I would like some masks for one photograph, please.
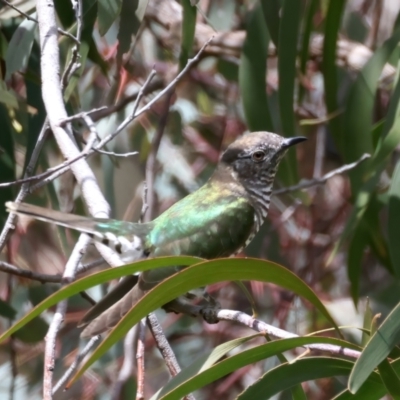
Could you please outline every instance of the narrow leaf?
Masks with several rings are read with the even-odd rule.
[[[393,267],[395,274],[399,279],[400,275],[400,248],[398,239],[400,234],[400,162],[398,162],[392,177],[392,180],[389,192],[388,217],[388,239],[390,255],[392,262]]]
[[[6,56],[6,75],[5,79],[8,80],[14,72],[22,70],[26,68],[34,40],[35,30],[37,26],[37,23],[31,20],[25,19],[18,27],[15,31],[8,46]]]
[[[317,296],[303,281],[290,271],[283,267],[272,262],[255,259],[232,259],[228,258],[203,262],[187,268],[166,279],[144,295],[110,332],[73,378],[72,382],[79,378],[90,365],[98,359],[112,346],[127,333],[129,329],[149,313],[192,289],[223,281],[248,280],[254,280],[273,283],[292,291],[308,300],[337,328],[333,319]]]
[[[306,359],[301,359],[291,364],[283,364],[269,371],[255,383],[247,388],[242,394],[237,397],[238,400],[268,399],[276,394],[284,390],[302,382],[318,379],[336,376],[346,376],[350,373],[353,362],[336,358],[322,357],[311,357]]]
[[[324,337],[297,337],[299,338],[280,339],[248,349],[218,362],[208,368],[203,368],[202,371],[195,372],[195,368],[189,367],[193,372],[188,375],[183,371],[170,380],[162,389],[151,398],[151,400],[174,400],[182,397],[238,369],[295,348],[309,344],[316,343],[328,343],[344,347],[348,347],[349,343],[336,339]],[[183,374],[186,379],[181,379]],[[349,370],[352,364],[350,363]]]
[[[266,93],[266,78],[269,35],[259,4],[258,3],[249,14],[246,21],[246,38],[243,45],[239,69],[239,84],[247,125],[251,131],[274,131],[273,125]]]
[[[89,288],[109,281],[115,279],[132,274],[139,271],[165,267],[173,265],[190,265],[199,262],[199,258],[184,256],[177,257],[162,257],[154,259],[144,260],[116,268],[107,269],[107,270],[92,274],[86,277],[80,279],[62,288],[50,296],[40,303],[5,332],[0,335],[0,343],[22,327],[45,310],[63,300],[81,292]]]
[[[350,376],[348,385],[350,392],[355,393],[367,379],[368,377],[374,370],[389,354],[393,347],[397,345],[400,340],[400,325],[398,321],[400,320],[400,302],[388,316],[372,337],[364,349],[360,357],[356,362]]]
[[[378,367],[379,372],[382,380],[389,393],[394,400],[400,400],[400,381],[398,376],[387,359],[385,359]]]

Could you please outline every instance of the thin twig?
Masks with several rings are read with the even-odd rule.
[[[22,277],[41,282],[42,283],[61,283],[61,275],[57,274],[58,275],[43,274],[35,272],[29,270],[25,270],[3,261],[0,261],[0,271],[13,275]]]
[[[49,327],[45,340],[44,374],[43,383],[43,400],[51,400],[53,391],[53,375],[55,367],[56,351],[56,340],[58,332],[63,322],[67,306],[67,300],[58,302],[55,313]],[[74,280],[79,263],[82,257],[90,243],[90,237],[87,235],[81,235],[78,240],[68,261],[65,268],[62,279],[62,284],[68,284]]]
[[[178,84],[178,83],[192,66],[194,64],[199,61],[201,55],[204,51],[207,46],[212,42],[213,36],[209,40],[207,40],[196,55],[196,56],[191,59],[189,59],[186,65],[174,79],[162,90],[150,101],[143,107],[136,111],[135,110],[136,105],[139,103],[140,97],[140,93],[137,97],[133,111],[117,128],[113,133],[102,139],[102,141],[95,148],[101,148],[119,134],[122,130],[126,128],[132,120],[136,118],[146,111],[150,110],[153,105],[162,97]],[[153,70],[147,80],[143,86],[143,88],[146,87],[146,83],[149,84],[150,79],[153,73]],[[143,91],[144,94],[144,88]]]
[[[77,356],[74,361],[71,365],[59,380],[54,386],[52,394],[54,394],[58,391],[65,385],[76,370],[80,363],[86,356],[95,346],[102,336],[98,335],[91,338],[84,348]]]
[[[165,127],[167,123],[168,118],[171,99],[175,91],[170,90],[172,91],[168,92],[166,97],[161,111],[161,115],[157,129],[155,133],[151,144],[151,148],[146,164],[146,169],[145,173],[147,189],[147,205],[148,209],[144,219],[144,223],[152,220],[154,215],[155,198],[154,197],[154,181],[156,170],[156,163],[157,155],[163,135],[165,131]]]
[[[36,166],[38,159],[40,153],[44,145],[47,135],[49,131],[48,120],[46,119],[40,132],[35,146],[28,164],[25,172],[24,177],[29,177],[32,173]],[[0,253],[7,241],[11,231],[14,229],[14,225],[16,218],[16,214],[10,213],[5,223],[2,231],[0,237]],[[16,203],[23,201],[29,192],[29,183],[24,183],[21,188],[15,200]]]
[[[219,310],[216,317],[220,320],[235,321],[257,332],[266,333],[272,337],[281,339],[299,337],[299,335],[277,328],[242,312],[234,310],[223,310]],[[362,352],[355,350],[346,348],[335,345],[327,344],[311,344],[303,346],[308,349],[313,350],[327,352],[331,354],[349,357],[353,359],[359,358]]]
[[[69,81],[72,76],[81,66],[78,62],[80,55],[79,53],[80,47],[81,36],[83,23],[82,0],[75,0],[71,3],[75,12],[75,17],[77,22],[77,26],[76,43],[72,50],[71,58],[67,66],[64,71],[61,81],[61,88],[63,92],[67,86]]]
[[[6,0],[0,0],[0,1],[16,11],[27,19],[34,22],[38,23],[38,20],[24,12]],[[70,33],[61,29],[62,28],[57,28],[57,31],[61,34],[68,37],[74,41],[75,42],[77,42],[77,40],[75,36],[74,36]]]
[[[111,400],[118,400],[122,398],[121,394],[125,383],[132,375],[134,370],[135,364],[135,350],[134,352],[136,337],[137,339],[140,324],[137,324],[129,330],[125,337],[124,342],[124,349],[123,353],[124,357],[123,363],[119,371],[117,379],[115,383],[112,391]]]
[[[348,164],[342,166],[326,174],[320,178],[317,178],[309,180],[304,180],[297,184],[289,187],[278,189],[273,191],[272,195],[279,195],[313,187],[324,184],[330,179],[335,176],[341,174],[350,170],[356,167],[361,163],[372,156],[369,154],[364,154],[360,159],[355,162]]]
[[[0,184],[0,187],[6,187],[24,183],[28,183],[32,181],[43,180],[32,187],[29,192],[31,193],[47,184],[66,172],[74,164],[84,158],[88,157],[104,147],[107,143],[113,139],[135,118],[151,108],[151,106],[178,83],[193,64],[199,60],[201,54],[207,45],[212,41],[211,37],[203,46],[195,57],[188,60],[187,64],[177,76],[159,93],[146,105],[136,112],[134,112],[120,124],[116,131],[104,138],[94,147],[90,147],[61,164],[33,177],[29,177],[19,180]],[[66,122],[76,119],[83,118],[84,115],[97,112],[103,108],[82,113],[69,117],[60,118],[55,126],[62,128]],[[140,100],[146,92],[146,89],[155,73],[153,70],[137,95],[135,93],[135,104],[133,110],[137,109]],[[128,153],[127,157],[133,155],[133,153]]]
[[[144,392],[145,370],[145,356],[144,358],[145,350],[145,344],[146,322],[145,318],[140,321],[138,328],[139,332],[137,346],[136,358],[137,364],[137,385],[136,400],[144,400]],[[125,356],[126,359],[126,353]]]

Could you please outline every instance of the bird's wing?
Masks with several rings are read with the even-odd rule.
[[[153,221],[153,229],[149,232],[148,239],[154,249],[154,255],[191,255],[209,259],[231,255],[243,248],[254,227],[254,209],[248,200],[242,196],[238,196],[228,190],[212,190],[214,186],[206,185],[197,191],[178,202]]]

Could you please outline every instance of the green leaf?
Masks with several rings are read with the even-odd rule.
[[[398,376],[387,359],[385,359],[378,367],[379,372],[382,380],[384,384],[392,398],[396,400],[400,400],[400,381]]]
[[[35,42],[32,48],[29,60],[27,73],[24,76],[26,91],[26,102],[37,110],[35,115],[28,114],[28,123],[25,158],[24,163],[24,172],[30,160],[33,151],[36,146],[38,137],[41,131],[46,117],[46,113],[43,101],[41,90],[40,67],[40,49],[39,44]],[[31,172],[34,173],[35,169]]]
[[[369,298],[367,298],[365,308],[363,323],[363,328],[371,332],[369,334],[365,331],[362,332],[362,338],[361,343],[365,348],[365,346],[368,342],[369,341],[372,334],[373,314],[370,306],[370,302]]]
[[[280,24],[279,36],[278,59],[278,71],[279,81],[278,96],[281,126],[285,136],[291,137],[296,135],[294,104],[294,93],[296,73],[296,63],[300,21],[302,14],[302,2],[297,0],[284,0],[282,10],[282,16]],[[298,180],[297,167],[295,156],[295,151],[291,150],[282,162],[282,164],[279,170],[278,177],[287,185],[295,184]]]
[[[18,102],[16,96],[11,92],[6,89],[5,84],[3,88],[3,82],[0,81],[0,102],[11,108],[18,108]]]
[[[156,394],[152,396],[151,400],[154,400],[160,398],[183,385],[187,384],[187,381],[208,370],[218,361],[228,353],[252,339],[263,335],[257,334],[237,339],[221,344],[211,351],[207,352],[193,362],[193,363],[186,367],[172,379],[161,389]]]
[[[400,318],[400,302],[388,316],[372,337],[362,352],[361,356],[356,362],[350,376],[348,385],[350,392],[355,393],[367,379],[368,377],[374,370],[388,355],[393,348],[397,345],[400,340],[400,326],[399,322]]]
[[[182,0],[181,2],[183,9],[182,34],[181,52],[179,58],[179,66],[181,71],[184,68],[192,52],[193,47],[196,22],[197,9],[193,4],[193,7],[190,0]]]
[[[279,13],[281,5],[279,0],[261,0],[262,9],[271,39],[277,48],[278,48],[279,39],[280,19]]]
[[[119,23],[119,28],[117,37],[118,41],[117,59],[120,63],[122,59],[122,55],[128,51],[131,45],[132,40],[136,40],[136,36],[132,39],[132,36],[136,35],[139,29],[143,19],[144,13],[148,3],[148,0],[122,0],[122,6],[121,15]]]
[[[0,119],[1,123],[0,146],[0,183],[15,181],[15,165],[16,165],[14,157],[14,141],[13,137],[15,131],[12,125],[10,115],[4,105],[0,102]],[[2,204],[13,199],[13,191],[11,187],[7,187],[0,190],[0,204]],[[0,226],[3,226],[8,216],[8,214],[4,207],[0,207]]]
[[[26,19],[18,26],[18,27],[15,31],[8,46],[6,57],[6,75],[5,79],[8,80],[14,72],[22,70],[26,68],[34,40],[35,30],[37,26],[36,22]]]
[[[122,7],[122,0],[98,0],[98,9],[97,11],[99,32],[101,36],[104,36],[112,25],[119,15]]]
[[[172,400],[180,398],[218,379],[243,367],[282,353],[291,349],[313,343],[327,343],[344,347],[348,347],[349,343],[338,339],[323,337],[297,337],[299,338],[280,339],[248,349],[220,361],[215,364],[209,363],[206,368],[202,362],[207,356],[199,358],[191,365],[183,370],[173,378],[158,392],[150,400]],[[257,399],[266,397],[254,397]],[[350,362],[349,371],[352,364]]]
[[[388,239],[390,255],[395,274],[399,279],[400,275],[400,248],[398,239],[400,234],[400,162],[398,162],[392,177],[392,180],[389,192],[388,217]]]
[[[243,45],[239,68],[239,86],[243,103],[245,118],[250,131],[274,131],[273,125],[266,93],[266,77],[267,69],[268,45],[269,39],[267,27],[262,14],[259,3],[257,3],[253,10],[248,14],[246,22],[246,38]]]
[[[254,280],[273,283],[292,291],[308,300],[337,328],[333,319],[317,296],[303,281],[290,271],[280,265],[267,261],[255,259],[233,259],[229,258],[202,262],[187,268],[166,279],[144,295],[110,332],[104,340],[97,348],[73,378],[73,382],[79,378],[90,365],[98,359],[112,346],[126,334],[130,328],[151,312],[192,289],[223,281],[248,280]]]
[[[368,236],[364,228],[360,225],[358,225],[355,230],[350,242],[347,255],[347,270],[348,276],[350,283],[350,290],[353,301],[356,306],[358,304],[359,296],[359,289],[360,277],[362,269],[362,263],[364,255],[364,251],[367,246]]]
[[[381,139],[378,143],[376,150],[370,163],[369,170],[374,171],[381,166],[381,165],[393,152],[400,141],[400,79],[398,79],[394,90],[391,96],[388,112],[384,121],[381,134]],[[400,69],[400,60],[396,68]],[[400,31],[400,27],[396,32]],[[391,37],[388,41],[392,39]]]
[[[44,311],[61,301],[89,288],[109,281],[115,279],[141,271],[165,267],[173,265],[191,265],[197,263],[201,259],[194,257],[180,257],[160,257],[160,258],[144,260],[116,268],[108,269],[88,276],[80,279],[62,288],[58,291],[47,298],[35,307],[6,331],[0,335],[0,343]]]
[[[26,343],[36,343],[43,340],[47,333],[49,327],[47,323],[43,319],[39,317],[32,320],[21,329],[14,333],[13,337],[22,341]]]
[[[329,120],[329,126],[337,148],[341,150],[341,140],[342,134],[341,119],[338,113],[337,92],[338,84],[336,63],[337,45],[337,39],[346,0],[330,0],[326,17],[323,48],[323,54],[322,69],[324,77],[325,101],[327,109],[327,113],[330,115],[335,115],[337,116]]]
[[[307,400],[307,397],[301,384],[297,384],[290,388],[291,395],[293,400]],[[279,360],[282,364],[288,363],[288,361],[285,356],[281,353],[276,355]]]
[[[371,134],[372,130],[372,118],[374,103],[380,75],[384,66],[396,47],[400,39],[400,28],[376,51],[359,73],[355,82],[351,87],[345,109],[344,117],[342,143],[341,147],[343,151],[343,155],[346,162],[352,162],[358,159],[365,153],[370,153],[373,151]],[[364,163],[349,172],[353,193],[357,193],[363,182],[363,177],[368,167],[368,163]]]
[[[303,77],[306,73],[306,68],[309,57],[310,39],[313,26],[313,20],[318,7],[319,1],[317,0],[309,0],[305,18],[302,38],[302,42],[300,58],[300,71]],[[303,98],[305,90],[303,85],[299,82],[299,90],[298,103],[300,104]]]
[[[255,383],[247,388],[242,394],[237,397],[238,400],[269,399],[274,395],[296,384],[310,380],[339,376],[347,376],[349,373],[353,364],[351,361],[344,360],[336,358],[324,357],[312,357],[304,359],[296,360],[294,363],[281,365],[269,371]],[[371,379],[375,382],[379,383],[379,378],[376,373]]]
[[[15,316],[17,312],[11,305],[3,300],[0,299],[0,316],[10,319],[13,319]]]

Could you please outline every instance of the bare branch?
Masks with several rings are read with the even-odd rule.
[[[355,162],[348,164],[342,166],[330,172],[319,178],[308,180],[304,180],[296,185],[284,188],[278,189],[273,191],[272,195],[279,195],[288,193],[321,185],[333,177],[337,175],[342,174],[356,167],[361,163],[372,156],[369,154],[364,154],[360,159]]]
[[[43,383],[43,400],[52,400],[53,384],[53,373],[55,368],[56,348],[56,340],[58,332],[63,322],[68,300],[63,300],[57,304],[56,310],[48,330],[45,340],[44,374]],[[78,240],[68,261],[61,280],[62,284],[67,284],[73,281],[80,261],[87,248],[90,243],[90,237],[87,235],[81,235]]]
[[[138,328],[139,330],[139,335],[138,340],[136,357],[137,363],[137,385],[136,400],[144,400],[144,392],[145,370],[145,360],[144,356],[145,350],[145,344],[146,322],[145,318],[140,321]],[[125,357],[126,360],[126,354]]]
[[[86,356],[95,346],[102,336],[98,335],[91,338],[82,351],[79,353],[74,361],[68,369],[60,379],[54,386],[52,394],[54,394],[60,390],[66,384],[70,378],[74,373],[78,367],[80,363]]]
[[[166,338],[162,329],[155,314],[151,312],[147,317],[147,323],[154,338],[158,348],[160,352],[166,363],[166,365],[171,375],[174,376],[178,374],[181,370],[174,353]],[[185,400],[195,400],[195,398],[192,394],[188,394],[190,395],[185,396]]]
[[[61,275],[54,275],[37,273],[29,270],[25,270],[3,261],[0,261],[0,271],[17,276],[41,282],[42,283],[61,283]]]
[[[166,338],[155,314],[151,312],[147,317],[147,322],[151,332],[156,342],[158,348],[163,357],[166,362],[166,365],[171,375],[174,376],[178,374],[181,370],[172,349],[169,344]]]
[[[130,329],[126,335],[124,341],[124,350],[123,352],[124,358],[122,366],[120,368],[117,380],[113,388],[111,398],[113,400],[117,400],[122,398],[121,394],[123,387],[124,383],[131,377],[134,370],[135,364],[135,342],[138,334],[140,323]]]
[[[254,318],[249,315],[239,311],[224,309],[226,310],[219,310],[217,314],[218,319],[222,320],[239,322],[241,324],[248,327],[253,330],[262,333],[266,333],[271,337],[279,339],[299,337],[299,336],[293,333],[277,328],[262,321]],[[349,357],[355,359],[359,358],[362,352],[351,349],[345,348],[339,346],[327,344],[310,344],[312,345],[303,346],[308,349],[326,352],[331,354]]]
[[[33,151],[25,172],[25,177],[29,177],[36,166],[39,155],[42,149],[48,133],[49,128],[47,118],[44,123],[41,131],[38,137],[35,147]],[[7,218],[0,236],[0,251],[2,250],[7,241],[11,231],[14,229],[14,225],[16,217],[16,214],[10,213]],[[21,188],[15,200],[18,203],[24,200],[24,199],[29,192],[29,184],[25,183]]]
[[[146,169],[145,174],[146,184],[147,194],[146,192],[147,200],[147,207],[148,209],[143,222],[147,222],[153,219],[155,203],[154,188],[154,181],[156,170],[156,161],[157,155],[163,135],[165,131],[165,127],[167,123],[168,118],[171,99],[174,92],[171,90],[167,95],[162,108],[161,115],[157,129],[155,133],[151,144],[151,148],[146,164]]]

